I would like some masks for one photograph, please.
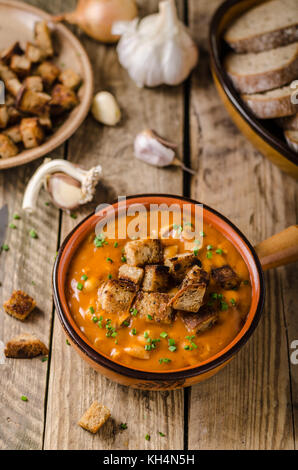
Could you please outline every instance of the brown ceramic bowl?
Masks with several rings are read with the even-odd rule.
[[[209,44],[212,74],[219,94],[226,108],[233,120],[240,130],[253,144],[261,153],[284,171],[298,179],[298,154],[289,148],[284,138],[282,129],[277,126],[273,119],[261,120],[255,117],[251,111],[242,101],[239,94],[235,89],[224,69],[222,60],[228,50],[228,46],[223,39],[223,34],[235,18],[239,16],[254,6],[266,0],[227,0],[217,9],[211,21],[209,33]]]
[[[245,323],[236,338],[225,348],[219,353],[197,366],[168,372],[151,372],[139,370],[125,366],[96,351],[75,323],[69,310],[64,289],[69,264],[79,245],[100,219],[102,213],[91,214],[76,227],[66,238],[60,249],[54,265],[53,276],[54,299],[59,319],[70,342],[83,358],[95,369],[109,378],[118,382],[135,388],[159,390],[174,389],[191,385],[206,379],[214,374],[224,367],[247,341],[252,334],[259,321],[264,303],[265,290],[262,267],[255,250],[243,234],[225,217],[204,204],[203,209],[204,222],[214,226],[236,247],[245,261],[250,274],[252,289],[252,298],[251,307]],[[198,202],[183,197],[164,195],[141,195],[128,197],[126,201],[126,207],[139,202],[147,207],[152,203],[159,204],[164,203],[170,205],[175,203],[179,205],[190,204],[193,211]],[[113,207],[118,211],[119,207],[118,203],[114,203]]]
[[[21,45],[33,40],[34,23],[37,21],[46,20],[54,31],[53,37],[56,45],[56,50],[60,52],[53,60],[62,70],[69,67],[76,71],[82,77],[82,84],[78,92],[80,102],[66,117],[59,127],[39,146],[35,148],[24,150],[15,156],[7,159],[0,159],[0,170],[15,167],[30,162],[47,154],[59,146],[73,134],[82,123],[89,111],[93,94],[93,74],[90,62],[85,50],[78,39],[64,25],[60,24],[55,25],[51,23],[51,16],[47,13],[39,9],[25,3],[12,0],[0,0],[0,17],[1,21],[0,36],[0,47],[4,49],[16,41],[20,41]]]

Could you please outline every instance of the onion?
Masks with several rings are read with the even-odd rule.
[[[118,42],[119,36],[111,34],[111,29],[114,22],[119,21],[129,21],[135,18],[138,12],[135,0],[79,0],[75,11],[52,17],[53,21],[65,21],[69,23],[77,25],[89,36],[97,40],[108,43]]]

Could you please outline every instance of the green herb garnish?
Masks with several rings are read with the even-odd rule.
[[[35,239],[38,238],[37,232],[33,229],[31,229],[29,233],[30,237]]]
[[[24,401],[28,401],[28,398],[27,397],[23,395],[22,397],[21,395],[21,400]]]
[[[161,334],[160,332],[160,336],[165,339],[166,337],[167,339],[168,334],[166,332],[162,332]]]
[[[86,281],[88,279],[87,275],[83,274],[81,277],[81,281],[82,280]]]

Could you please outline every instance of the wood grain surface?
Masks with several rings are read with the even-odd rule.
[[[14,288],[21,288],[36,298],[39,308],[23,323],[0,313],[0,339],[6,341],[20,331],[33,331],[50,346],[49,362],[43,362],[38,358],[26,361],[10,360],[0,367],[0,449],[283,449],[295,449],[298,432],[298,367],[290,363],[291,343],[298,338],[297,301],[297,264],[266,273],[267,297],[263,317],[258,328],[249,342],[229,365],[213,378],[189,389],[172,392],[147,392],[133,390],[113,383],[94,371],[68,346],[53,307],[51,289],[51,271],[56,250],[72,227],[100,203],[113,201],[117,196],[148,192],[184,194],[214,207],[236,223],[252,242],[257,243],[297,221],[297,184],[261,156],[235,128],[222,105],[213,85],[208,63],[207,40],[209,19],[221,0],[179,0],[179,16],[188,22],[201,54],[199,64],[188,81],[180,87],[160,87],[156,89],[138,89],[119,64],[114,47],[102,45],[88,38],[76,28],[71,28],[78,36],[86,49],[94,68],[95,90],[108,90],[115,94],[123,112],[123,118],[116,128],[103,127],[90,116],[68,142],[53,155],[78,163],[87,168],[99,163],[103,166],[104,178],[97,191],[95,201],[77,213],[77,220],[44,204],[47,196],[42,192],[37,212],[29,217],[21,214],[21,202],[26,183],[41,160],[21,168],[0,172],[0,206],[8,203],[10,218],[17,211],[21,216],[16,230],[8,229],[6,241],[11,249],[0,254],[0,302],[6,300]],[[184,174],[177,168],[159,169],[148,166],[133,157],[133,139],[137,132],[148,127],[177,142],[179,156],[197,170],[194,178]],[[112,410],[112,419],[94,436],[77,426],[77,421],[94,399],[102,402]],[[53,13],[72,10],[76,0],[33,0],[28,2]],[[156,11],[158,0],[138,1],[142,15]],[[31,228],[37,229],[38,239],[31,239],[28,233]],[[127,431],[120,430],[120,423],[128,423]],[[27,403],[21,400],[22,395],[29,397]],[[146,433],[150,435],[150,441],[145,440]]]

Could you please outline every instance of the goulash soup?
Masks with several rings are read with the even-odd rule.
[[[232,342],[243,326],[251,304],[251,288],[248,270],[244,261],[238,251],[215,227],[205,224],[198,237],[190,241],[186,236],[192,226],[192,222],[162,226],[159,216],[157,238],[117,238],[119,221],[114,223],[115,237],[111,238],[103,233],[96,235],[93,230],[80,245],[70,264],[66,285],[66,294],[71,313],[76,323],[97,351],[124,365],[143,370],[164,372],[198,365],[222,350]]]

